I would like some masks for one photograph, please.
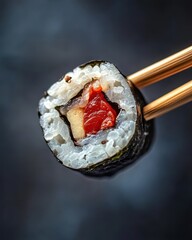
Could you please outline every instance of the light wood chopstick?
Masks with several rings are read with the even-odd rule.
[[[192,67],[192,46],[191,46],[175,54],[156,63],[133,74],[127,77],[127,79],[133,82],[138,88],[142,88],[149,85],[182,71],[188,68]],[[156,100],[150,103],[143,108],[144,117],[147,121],[160,116],[188,102],[192,101],[192,80],[172,91],[168,93]]]
[[[191,101],[192,101],[192,80],[168,93],[154,101],[150,103],[143,108],[144,117],[147,121],[160,116],[182,105]]]
[[[138,88],[142,88],[152,84],[170,76],[182,71],[188,68],[192,67],[192,46],[189,47],[179,52],[164,59],[145,68],[127,77],[127,79],[133,82]]]

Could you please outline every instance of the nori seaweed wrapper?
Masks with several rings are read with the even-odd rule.
[[[137,112],[137,119],[136,123],[135,132],[131,139],[126,147],[113,156],[104,160],[99,163],[95,164],[90,167],[78,169],[74,169],[64,165],[66,167],[72,170],[80,172],[85,175],[95,177],[100,177],[111,176],[115,174],[120,170],[130,165],[136,161],[140,157],[148,151],[152,143],[154,134],[154,120],[147,121],[144,119],[143,112],[143,108],[146,104],[146,101],[141,93],[131,81],[127,80],[127,82],[135,99]],[[78,66],[83,69],[87,65],[96,66],[94,65],[99,65],[104,62],[104,63],[107,61],[101,61],[95,60]],[[58,158],[54,151],[51,151],[60,163],[63,165],[62,161]],[[44,98],[47,94],[45,91]],[[60,117],[64,120],[61,114]],[[39,112],[39,118],[41,115]]]

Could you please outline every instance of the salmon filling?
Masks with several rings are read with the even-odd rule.
[[[94,84],[90,84],[88,88],[85,89],[77,104],[73,105],[73,106],[67,113],[67,117],[72,131],[73,137],[77,140],[86,137],[87,135],[96,134],[98,131],[107,129],[115,126],[116,118],[118,114],[116,110],[112,107],[105,97],[103,92],[101,86],[94,87]]]
[[[90,95],[89,101],[84,111],[84,126],[85,134],[96,134],[98,131],[107,129],[114,126],[116,121],[117,113],[107,101],[104,95],[101,91],[102,90],[96,91],[93,88]]]

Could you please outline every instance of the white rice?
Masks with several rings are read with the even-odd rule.
[[[47,92],[48,96],[40,100],[39,107],[39,111],[41,115],[40,120],[40,124],[44,133],[44,137],[52,151],[56,154],[57,158],[66,166],[74,169],[85,168],[100,162],[115,155],[129,143],[135,131],[137,116],[136,104],[130,88],[125,79],[114,65],[110,63],[101,63],[99,66],[97,65],[93,67],[89,64],[82,69],[79,67],[75,68],[73,72],[68,72],[62,80],[52,85]],[[81,146],[76,146],[70,136],[69,126],[60,118],[60,113],[54,108],[60,106],[65,105],[83,89],[86,84],[92,81],[92,79],[98,79],[103,90],[110,101],[118,104],[121,110],[118,116],[115,128],[104,130],[78,141]],[[67,83],[65,79],[66,76],[70,76],[71,80]]]

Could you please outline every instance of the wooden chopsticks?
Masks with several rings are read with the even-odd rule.
[[[127,77],[127,79],[133,82],[138,88],[142,88],[152,84],[184,70],[192,67],[192,46],[191,46],[175,54],[156,63],[137,72]],[[174,90],[154,101],[145,106],[143,110],[145,120],[149,120],[158,117],[165,113],[191,101],[192,101],[192,80]]]

